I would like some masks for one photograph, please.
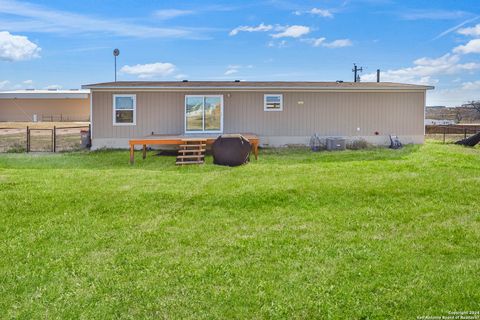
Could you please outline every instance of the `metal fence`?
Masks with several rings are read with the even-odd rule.
[[[86,118],[81,119],[77,117],[73,118],[70,116],[66,115],[59,113],[61,114],[41,114],[39,120],[43,122],[85,122],[90,121]]]
[[[425,134],[427,139],[431,139],[440,140],[444,143],[449,142],[454,142],[463,139],[480,132],[480,125],[466,125],[457,124],[453,125],[425,125]]]
[[[25,128],[0,128],[0,152],[57,152],[78,150],[89,146],[90,142],[90,126],[63,127],[43,128],[33,128],[28,126]]]

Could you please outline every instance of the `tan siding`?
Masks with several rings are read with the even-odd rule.
[[[212,91],[204,92],[163,92],[147,91],[137,92],[137,126],[112,126],[112,98],[113,92],[97,91],[93,92],[94,138],[129,138],[149,135],[152,131],[158,134],[181,134],[184,130],[184,98],[186,94],[224,94],[224,133],[251,132],[263,136],[309,136],[315,132],[321,135],[370,136],[377,130],[382,136],[391,133],[399,135],[423,135],[424,91],[402,92],[284,92],[284,110],[280,112],[263,112],[263,92],[242,92],[220,93]],[[264,93],[276,93],[274,90]],[[303,105],[297,101],[304,101]]]
[[[45,118],[54,116],[57,121],[60,117],[64,120],[73,121],[89,121],[90,105],[89,99],[0,99],[0,121],[33,121],[33,115],[37,113],[37,119],[41,121],[43,115]]]

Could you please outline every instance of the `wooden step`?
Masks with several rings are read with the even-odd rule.
[[[206,149],[186,149],[182,150],[178,150],[179,153],[196,153],[200,152],[202,153],[206,151]]]
[[[199,155],[179,155],[177,156],[177,160],[180,159],[189,159],[204,158],[205,155],[201,154]]]
[[[177,160],[176,165],[182,165],[197,164],[204,164],[204,161],[188,161],[184,162],[182,161],[178,161]]]
[[[181,144],[183,145],[178,145],[181,147],[206,147],[206,144]]]
[[[184,138],[186,139],[181,139],[181,141],[188,142],[205,142],[208,140],[204,138]]]
[[[193,138],[191,139],[182,139],[182,143],[179,148],[176,163],[178,165],[201,164],[205,163],[204,159],[205,155],[206,147],[206,139],[200,138]]]

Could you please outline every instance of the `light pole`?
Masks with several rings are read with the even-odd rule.
[[[117,82],[117,55],[118,57],[120,53],[119,49],[114,49],[113,53],[114,57],[114,60],[115,82]]]

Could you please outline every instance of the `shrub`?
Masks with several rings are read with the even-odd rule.
[[[6,152],[9,153],[22,153],[26,152],[26,148],[24,144],[18,143],[14,143],[8,148]]]
[[[365,140],[360,138],[361,139],[357,139],[347,142],[346,148],[352,150],[357,150],[366,149],[372,147],[372,145]]]

